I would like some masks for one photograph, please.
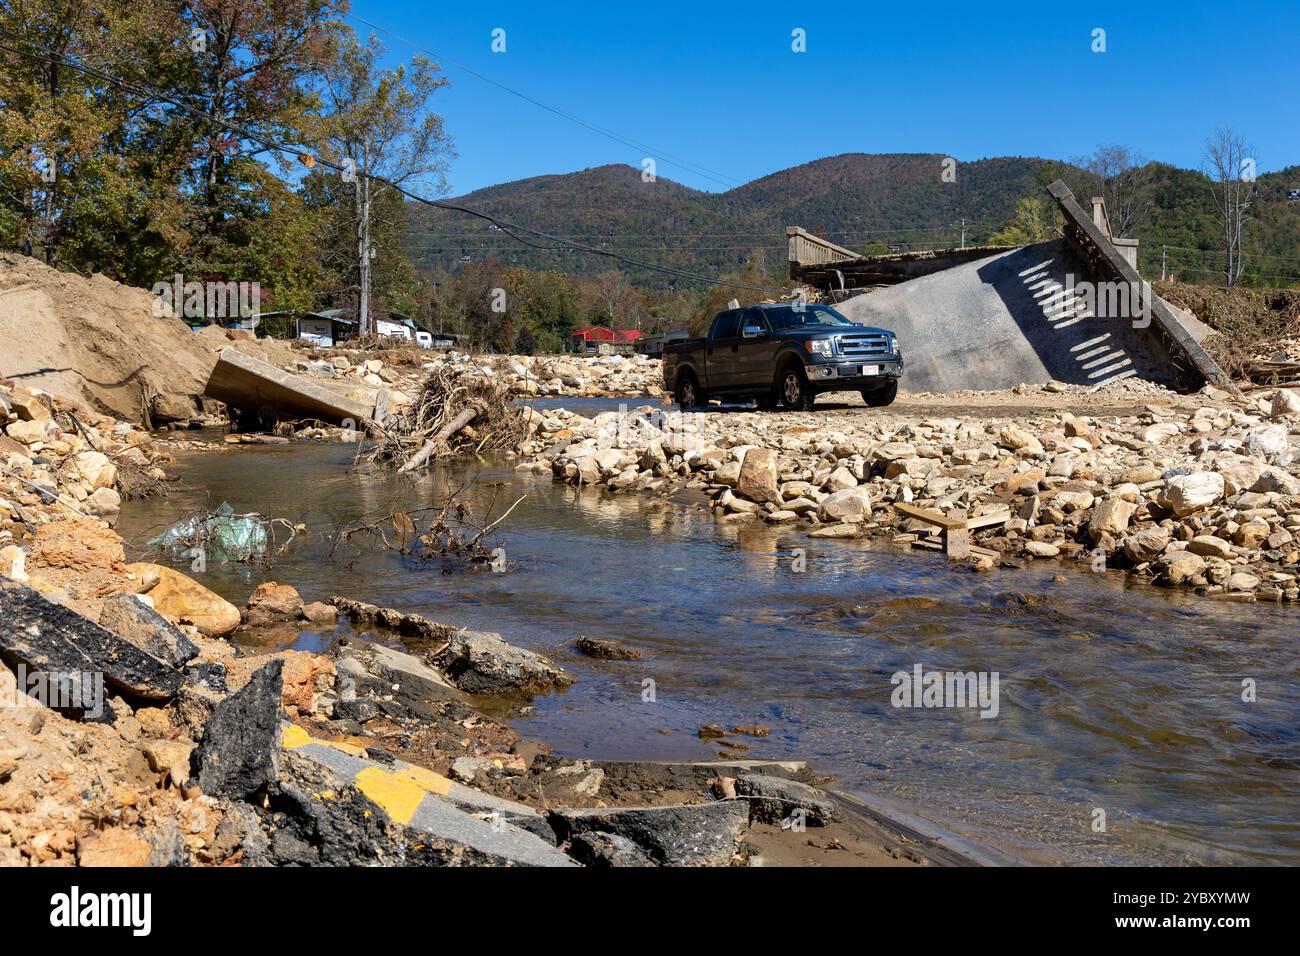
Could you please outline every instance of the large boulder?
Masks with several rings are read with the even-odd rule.
[[[828,522],[838,522],[850,518],[855,518],[869,515],[871,511],[871,499],[869,491],[864,485],[840,490],[829,495],[819,504],[819,515],[822,520]]]
[[[1114,536],[1122,535],[1127,531],[1130,521],[1137,508],[1137,504],[1118,498],[1112,498],[1103,502],[1094,509],[1088,525],[1090,535],[1095,542],[1107,534]]]
[[[1273,396],[1270,409],[1270,416],[1275,419],[1289,416],[1300,417],[1300,389],[1278,389]]]
[[[70,461],[83,480],[89,484],[92,489],[112,488],[117,480],[117,468],[106,455],[96,451],[87,451],[76,455]]]
[[[1212,472],[1199,472],[1190,474],[1177,476],[1169,480],[1165,488],[1161,490],[1157,500],[1160,505],[1171,510],[1177,517],[1184,517],[1215,503],[1223,497],[1225,490],[1225,482],[1222,475]]]
[[[245,622],[251,626],[260,626],[287,621],[296,620],[305,605],[296,589],[291,586],[271,581],[259,584],[248,599]]]
[[[739,476],[736,486],[737,493],[750,500],[757,502],[771,501],[780,504],[781,498],[778,488],[777,455],[772,449],[755,447],[747,451],[741,464]]]
[[[19,419],[26,421],[43,421],[50,420],[53,416],[37,394],[25,388],[17,388],[12,391],[8,397],[8,403]]]
[[[54,440],[60,432],[52,420],[32,421],[19,420],[9,424],[5,429],[6,434],[15,441],[23,445],[30,445]]]
[[[1127,558],[1135,564],[1153,561],[1159,557],[1170,544],[1171,534],[1168,529],[1156,525],[1138,531],[1123,540],[1122,548]]]
[[[1248,431],[1243,442],[1243,451],[1248,455],[1262,459],[1269,463],[1285,464],[1289,461],[1290,445],[1288,430],[1285,426],[1277,424],[1259,426]]]
[[[1157,561],[1158,578],[1172,585],[1179,585],[1187,583],[1191,578],[1204,569],[1206,563],[1203,557],[1186,550],[1170,551],[1162,556]]]
[[[997,442],[999,446],[1014,451],[1021,451],[1033,455],[1041,455],[1044,451],[1041,441],[1033,434],[1027,430],[1016,425],[1009,425],[999,430]]]
[[[237,607],[182,573],[161,565],[146,563],[137,563],[126,566],[127,572],[134,574],[139,582],[138,591],[150,595],[155,610],[175,623],[191,623],[207,636],[221,636],[234,630],[241,622],[240,612]]]

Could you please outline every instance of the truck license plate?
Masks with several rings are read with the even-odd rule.
[[[879,375],[880,366],[876,365],[864,365],[862,368],[862,375],[867,376]]]

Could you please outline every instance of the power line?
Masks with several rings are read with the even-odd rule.
[[[742,184],[725,175],[674,156],[668,152],[656,149],[589,122],[575,115],[559,109],[496,80],[463,64],[434,52],[388,29],[354,14],[347,12],[346,17],[389,36],[417,51],[447,63],[489,84],[591,131],[624,145],[629,146],[667,160],[670,165],[674,165],[728,188],[734,188]]]
[[[569,241],[526,226],[511,223],[475,209],[444,201],[423,197],[388,179],[368,172],[352,171],[356,175],[362,175],[373,182],[386,186],[413,201],[434,208],[462,213],[489,222],[522,244],[547,251],[557,251],[554,246],[542,246],[517,234],[517,230],[572,249],[617,260],[652,271],[721,286],[779,295],[782,291],[727,280],[642,260],[579,242]],[[217,124],[245,139],[267,148],[324,166],[340,173],[346,172],[343,166],[297,147],[275,142],[219,117],[137,84],[133,84],[114,75],[60,56],[22,36],[0,27],[0,33],[36,47],[45,53],[35,53],[0,44],[0,50],[62,66],[112,84],[125,91],[141,97],[170,105]]]

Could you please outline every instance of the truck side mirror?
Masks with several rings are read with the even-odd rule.
[[[742,334],[744,338],[760,338],[765,335],[765,331],[762,326],[756,325],[748,325],[743,328]]]

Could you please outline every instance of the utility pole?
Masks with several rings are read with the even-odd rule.
[[[1166,259],[1167,255],[1167,245],[1162,245],[1161,281],[1167,281]]]
[[[361,153],[361,165],[355,172],[355,200],[357,219],[359,282],[358,315],[358,338],[363,341],[370,334],[369,297],[371,281],[371,262],[373,255],[370,238],[370,219],[371,199],[366,152],[363,146]]]
[[[962,217],[961,222],[961,234],[960,247],[964,250],[966,244],[965,231],[965,227],[966,221],[965,217]]]

